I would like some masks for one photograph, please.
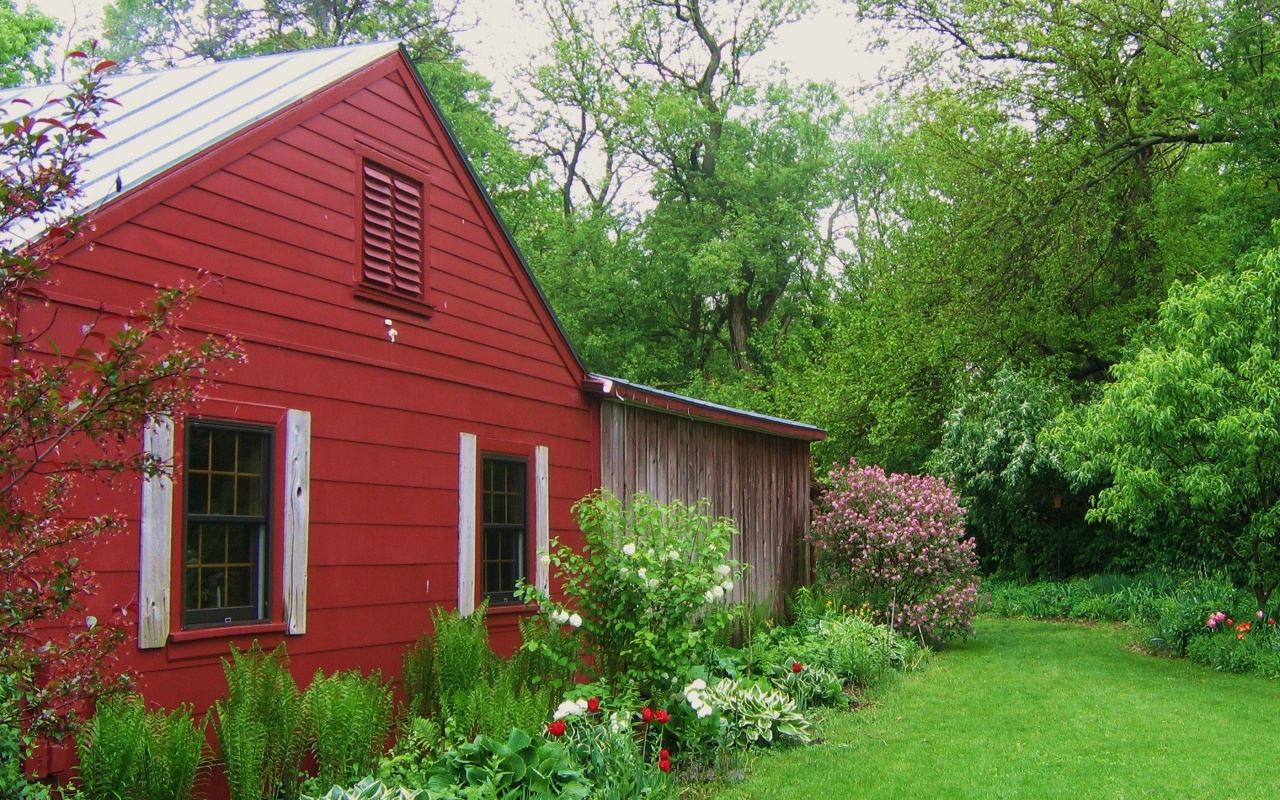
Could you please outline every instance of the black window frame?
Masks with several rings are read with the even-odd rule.
[[[181,556],[179,597],[182,625],[186,629],[270,622],[272,609],[271,555],[275,540],[274,510],[274,460],[276,452],[276,432],[274,427],[203,418],[189,418],[186,422],[182,479],[183,485],[183,504],[181,540],[178,544]],[[212,470],[192,470],[192,446],[199,431],[220,431],[254,435],[258,437],[262,467],[260,493],[261,512],[257,514],[233,514],[191,513],[192,472],[208,472]],[[256,590],[255,602],[246,606],[228,606],[209,608],[189,608],[187,602],[189,571],[187,552],[192,525],[202,523],[257,523],[259,527],[257,542],[250,546],[251,564],[250,581],[251,593]],[[237,463],[234,475],[239,475]]]
[[[529,580],[531,499],[529,458],[503,453],[482,453],[480,461],[481,477],[480,498],[480,542],[478,558],[480,595],[492,605],[514,604],[521,602],[515,595],[516,586]],[[490,521],[490,464],[519,465],[524,478],[519,483],[524,518],[518,523]],[[510,585],[490,587],[491,564],[501,564],[509,561],[513,562]],[[509,548],[512,558],[505,559],[506,551],[500,552],[498,558],[490,558],[490,543],[504,534],[515,537]]]

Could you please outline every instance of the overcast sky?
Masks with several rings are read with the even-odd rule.
[[[799,79],[832,80],[846,88],[852,88],[873,79],[880,60],[865,53],[870,35],[857,24],[852,6],[836,0],[816,0],[817,10],[807,18],[782,29],[775,45],[766,52],[764,61],[784,65]],[[516,0],[462,0],[464,12],[478,20],[478,24],[457,38],[465,49],[473,68],[493,80],[500,96],[508,96],[510,83],[520,66],[529,64],[532,55],[546,42],[538,26],[520,17],[516,9]],[[35,5],[67,25],[78,19],[80,26],[99,23],[104,0],[35,0]]]

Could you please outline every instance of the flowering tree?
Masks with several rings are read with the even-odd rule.
[[[977,600],[978,576],[974,539],[964,537],[963,511],[945,482],[933,476],[900,474],[888,475],[878,466],[859,467],[852,459],[847,467],[835,467],[829,474],[829,484],[821,495],[810,536],[817,548],[820,568],[825,578],[865,600],[882,620],[899,629],[914,629],[921,637],[943,639],[969,634]]]
[[[72,730],[83,702],[127,684],[114,663],[113,651],[124,637],[125,608],[117,608],[112,619],[96,619],[85,604],[97,587],[83,560],[88,544],[122,528],[124,517],[118,512],[82,518],[72,511],[78,492],[90,484],[100,491],[124,474],[156,474],[166,467],[140,452],[140,433],[147,417],[177,414],[197,399],[201,385],[219,363],[239,356],[234,340],[188,341],[179,331],[179,317],[195,295],[194,284],[159,291],[145,307],[125,313],[98,312],[70,336],[49,303],[50,268],[88,224],[83,216],[72,212],[79,194],[80,165],[90,141],[102,137],[96,123],[108,103],[100,75],[110,61],[92,66],[66,97],[43,108],[6,109],[0,133],[0,336],[9,351],[0,363],[0,628],[0,708],[0,738],[60,738]]]
[[[556,567],[569,601],[581,614],[544,602],[554,621],[581,626],[597,671],[606,679],[631,681],[643,694],[670,690],[691,666],[702,663],[729,620],[728,607],[721,601],[739,577],[743,566],[729,558],[731,539],[737,533],[730,519],[708,517],[705,505],[689,506],[677,501],[664,506],[646,495],[636,494],[627,506],[604,489],[581,500],[575,507],[586,543],[580,552],[557,544],[545,558]]]

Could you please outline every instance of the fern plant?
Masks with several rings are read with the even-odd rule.
[[[142,752],[145,729],[145,709],[142,699],[136,695],[123,695],[100,701],[95,714],[77,737],[80,791],[89,800],[124,800],[131,797],[136,765]]]
[[[320,788],[347,784],[371,774],[383,752],[392,727],[392,693],[390,687],[382,683],[380,672],[374,671],[366,680],[357,669],[324,677],[322,670],[316,673],[302,700],[303,723],[306,737],[316,761],[317,773],[312,785]]]
[[[267,655],[256,642],[244,653],[232,650],[231,659],[222,662],[228,685],[228,695],[213,706],[214,728],[230,789],[230,800],[289,800],[297,796],[304,742],[301,733],[301,696],[287,665],[287,656],[283,644]]]
[[[189,800],[193,795],[193,789],[201,765],[205,739],[205,723],[195,720],[190,706],[184,705],[170,713],[159,711],[146,714],[144,744],[139,761],[136,780],[139,800]]]

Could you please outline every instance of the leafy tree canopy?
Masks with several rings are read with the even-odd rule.
[[[1089,518],[1110,522],[1150,539],[1164,550],[1231,565],[1264,608],[1280,581],[1280,253],[1280,248],[1246,260],[1238,270],[1175,287],[1161,308],[1151,343],[1113,369],[1116,380],[1077,416],[1064,416],[1045,439],[1063,452],[1066,465],[1076,480],[1111,485],[1099,492]]]

